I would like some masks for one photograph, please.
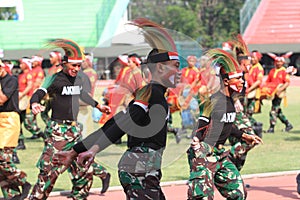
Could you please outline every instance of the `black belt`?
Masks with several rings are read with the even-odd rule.
[[[74,126],[78,123],[76,121],[72,120],[67,120],[55,119],[51,118],[51,120],[57,122],[61,124],[72,125]]]

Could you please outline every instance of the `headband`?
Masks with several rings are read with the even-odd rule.
[[[163,52],[165,53],[160,53],[153,55],[149,56],[148,63],[153,63],[164,62],[174,60],[178,60],[179,62],[179,57],[177,52]]]

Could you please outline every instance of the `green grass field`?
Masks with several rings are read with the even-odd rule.
[[[300,114],[299,106],[300,98],[300,87],[290,87],[288,90],[288,107],[283,107],[283,112],[294,126],[294,129],[288,133],[280,131],[285,127],[279,120],[276,126],[275,134],[263,134],[264,144],[256,147],[251,151],[250,151],[245,165],[242,170],[242,174],[248,174],[269,172],[293,170],[298,170],[300,167],[300,149],[299,145],[300,139],[300,122],[299,124]],[[180,144],[176,144],[173,134],[169,134],[167,147],[163,156],[163,177],[162,181],[187,180],[189,172],[185,150],[189,147],[190,139],[183,138]],[[35,165],[39,157],[43,147],[43,143],[41,139],[33,140],[26,139],[25,142],[27,149],[18,151],[18,153],[21,163],[16,166],[25,171],[28,176],[28,181],[33,184],[36,182],[38,171]],[[117,164],[120,157],[126,148],[125,139],[124,137],[122,145],[113,145],[108,148],[97,156],[96,160],[104,165],[112,175],[111,186],[119,185],[117,174]],[[258,121],[263,122],[263,126],[264,130],[268,129],[269,123],[269,111],[272,103],[266,100],[262,108],[262,113],[254,116]],[[71,183],[66,172],[59,177],[56,183],[54,191],[71,189]],[[174,116],[174,126],[180,126],[180,118],[177,112]],[[101,183],[100,179],[94,179],[93,187],[96,188],[101,187]],[[31,134],[25,131],[25,136],[30,138]],[[44,124],[40,119],[39,123],[43,128]],[[98,125],[92,124],[90,125],[98,127],[96,126]]]

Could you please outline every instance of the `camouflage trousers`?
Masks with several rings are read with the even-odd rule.
[[[0,181],[1,189],[5,199],[7,199],[15,196],[20,194],[20,186],[22,186],[26,181],[26,173],[16,167],[16,166],[12,161],[12,156],[13,148],[3,148],[5,149],[0,149]]]
[[[51,109],[50,101],[44,101],[43,105],[45,106],[44,112],[43,110],[41,113],[41,118],[46,125],[50,120],[51,122],[50,116],[49,118],[49,113]]]
[[[60,167],[53,164],[52,161],[56,152],[64,150],[70,150],[76,142],[78,142],[81,138],[81,130],[79,125],[75,121],[71,124],[62,124],[55,121],[49,121],[46,127],[45,132],[46,137],[45,141],[45,145],[41,156],[36,166],[40,169],[37,182],[34,187],[29,198],[30,200],[37,199],[47,199],[47,198],[52,190],[60,172]],[[87,199],[88,194],[92,184],[92,178],[93,172],[92,168],[86,169],[79,166],[76,161],[74,161],[68,171],[70,175],[73,186],[72,189],[72,199]]]
[[[34,115],[31,111],[29,112],[26,111],[24,122],[24,127],[30,132],[34,135],[38,134],[41,130],[38,125],[37,122],[37,118],[36,120],[37,115]]]
[[[231,160],[236,166],[239,171],[241,170],[245,163],[247,154],[254,146],[248,144],[244,141],[235,137],[230,136],[229,139],[231,146],[230,153],[231,151],[230,158]],[[247,134],[251,135],[255,135],[255,133],[252,127],[252,125],[248,117],[242,112],[236,112],[236,119],[234,123],[239,129],[244,131]]]
[[[274,99],[272,101],[272,105],[271,110],[269,115],[270,117],[270,125],[274,126],[276,125],[277,117],[279,118],[281,122],[285,124],[287,121],[287,119],[283,113],[281,108],[280,106],[282,99],[278,97],[275,95]]]
[[[246,112],[249,119],[252,125],[257,121],[253,118],[253,115],[254,113],[256,100],[254,99],[247,99],[247,105]]]
[[[161,161],[162,151],[157,151],[152,149],[148,147],[133,147],[125,152],[120,160],[118,167],[119,169],[118,173],[120,182],[123,188],[126,195],[126,200],[165,200],[165,197],[162,191],[160,186],[160,182],[162,175],[160,168],[161,168]]]
[[[224,198],[231,199],[242,200],[246,199],[247,194],[245,189],[244,184],[239,172],[233,163],[229,160],[228,156],[229,152],[224,152],[224,150],[219,150],[215,148],[211,151],[212,147],[202,141],[200,152],[202,151],[204,153],[196,154],[192,148],[189,148],[187,152],[188,154],[188,160],[190,164],[190,175],[188,183],[189,188],[188,191],[188,199],[193,200],[199,199],[208,200],[214,200],[214,185]]]
[[[93,162],[91,166],[93,170],[93,175],[101,179],[105,179],[107,174],[108,174],[108,173],[107,169],[103,166],[96,162]]]

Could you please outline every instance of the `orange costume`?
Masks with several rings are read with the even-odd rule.
[[[267,98],[271,98],[275,95],[277,87],[281,84],[283,84],[287,82],[290,82],[290,78],[289,74],[286,73],[286,68],[284,67],[278,68],[280,69],[273,68],[270,72],[264,86],[263,87],[262,91],[262,95],[266,95]]]
[[[103,113],[99,123],[103,124],[122,108],[126,107],[131,100],[135,91],[145,85],[146,85],[146,83],[143,78],[140,67],[130,67],[122,58],[122,62],[119,56],[119,61],[126,66],[122,68],[117,77],[115,81],[115,85],[108,88],[107,96],[109,101],[109,105],[111,108],[111,113],[107,115]]]
[[[87,68],[82,71],[88,76],[91,83],[91,96],[95,95],[94,94],[96,82],[98,79],[98,75],[96,71],[92,68]]]
[[[182,69],[181,82],[182,83],[188,84],[192,84],[193,82],[199,78],[199,70],[195,67],[186,67]]]
[[[254,65],[250,68],[248,75],[247,84],[248,82],[248,87],[251,87],[255,81],[256,82],[257,80],[261,80],[262,82],[264,74],[264,70],[260,63],[258,63]]]
[[[20,74],[19,74],[18,78],[19,88],[19,92],[23,92],[27,86],[28,82],[32,82],[33,81],[33,77],[31,73],[31,71],[27,71],[29,72],[24,72]],[[29,99],[33,93],[32,89],[31,91],[27,93],[27,94],[23,97],[28,98],[28,102],[29,104]],[[21,107],[20,109],[22,110]]]
[[[41,66],[36,66],[38,67],[32,68],[31,75],[32,73],[32,78],[34,82],[38,79],[43,80],[45,76],[44,72]],[[37,89],[38,89],[38,87],[36,88],[32,88],[31,94],[33,94],[33,92]]]

